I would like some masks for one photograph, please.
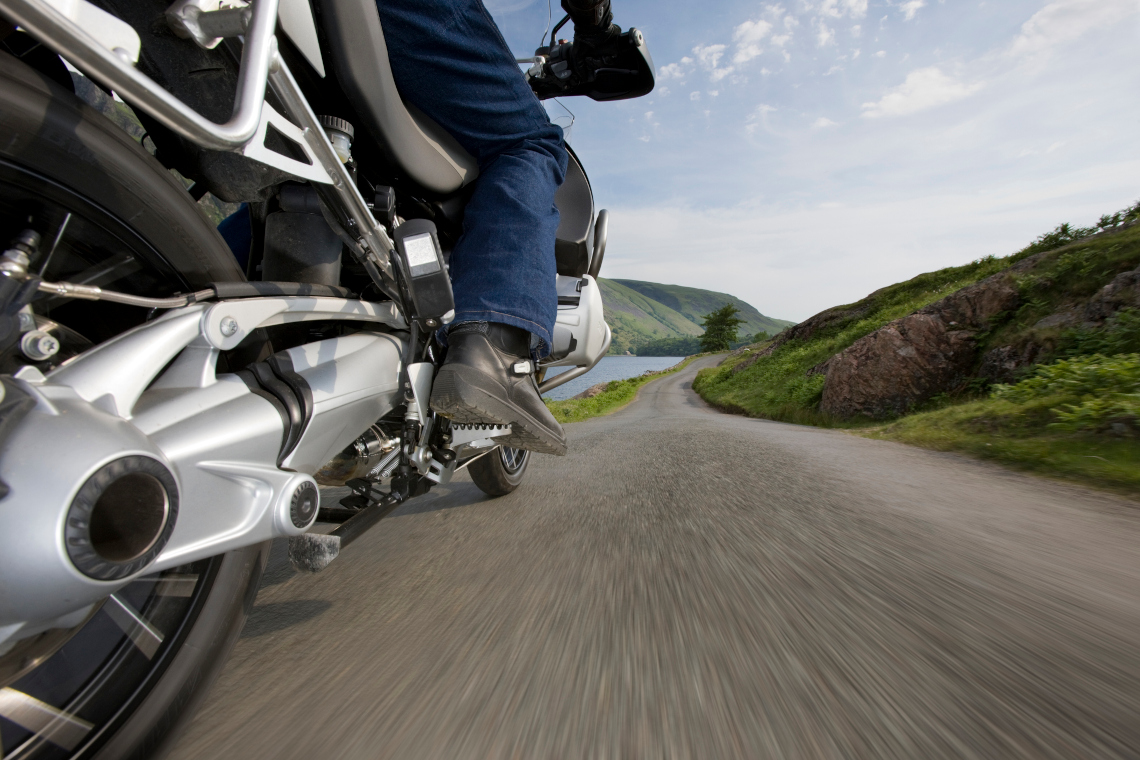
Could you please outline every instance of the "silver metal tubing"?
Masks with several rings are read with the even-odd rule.
[[[275,34],[278,12],[278,0],[256,0],[244,44],[232,119],[222,125],[209,121],[131,65],[101,45],[79,26],[42,0],[0,0],[0,12],[64,58],[108,87],[133,106],[142,110],[179,135],[205,148],[220,150],[234,150],[249,142],[259,128],[268,72],[277,47]]]
[[[195,292],[187,295],[168,298],[149,298],[112,291],[105,291],[98,287],[63,282],[57,283],[41,282],[38,287],[39,291],[52,294],[58,297],[108,301],[147,308],[170,309],[183,307],[196,302],[213,298],[215,294],[214,290],[210,289]]]
[[[269,73],[270,86],[283,103],[288,114],[299,123],[307,143],[332,180],[334,190],[356,226],[356,230],[348,230],[365,249],[367,258],[386,278],[389,283],[395,282],[391,259],[394,246],[383,227],[376,221],[345,166],[340,159],[284,61],[277,58]],[[398,304],[401,299],[393,298]]]
[[[604,346],[595,360],[587,366],[580,366],[558,375],[538,385],[540,394],[545,393],[563,384],[584,374],[592,369],[608,351],[612,340],[612,332],[607,322],[606,327],[606,335]]]

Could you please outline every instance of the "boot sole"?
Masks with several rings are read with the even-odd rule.
[[[436,376],[431,397],[431,409],[459,424],[483,424],[512,425],[511,435],[494,439],[511,447],[560,456],[566,454],[565,438],[549,430],[531,415],[518,407],[501,400],[501,388],[498,393],[484,389],[480,380],[485,378],[482,373],[461,367],[445,366]]]

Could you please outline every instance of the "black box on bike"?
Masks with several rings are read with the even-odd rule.
[[[454,313],[454,299],[450,280],[443,258],[435,225],[430,220],[412,219],[406,221],[395,230],[393,236],[403,275],[406,281],[414,310],[412,317],[432,327],[448,322]]]

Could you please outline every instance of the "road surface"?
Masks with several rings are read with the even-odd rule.
[[[172,754],[172,758],[315,758],[319,760],[549,758],[1104,758],[1140,756],[1140,504],[961,458],[837,432],[722,415],[705,406],[689,388],[697,366],[647,385],[636,402],[618,414],[569,426],[570,453],[566,458],[536,457],[523,487],[506,498],[487,500],[465,476],[408,504],[355,543],[321,575],[295,575],[277,546],[250,621],[222,676]]]

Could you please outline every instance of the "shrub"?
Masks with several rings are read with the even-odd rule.
[[[1088,396],[1127,395],[1140,393],[1140,354],[1124,354],[1110,357],[1099,354],[1060,360],[1051,364],[1039,366],[1031,376],[1014,385],[996,385],[992,393],[994,397],[1020,403],[1048,396]]]

